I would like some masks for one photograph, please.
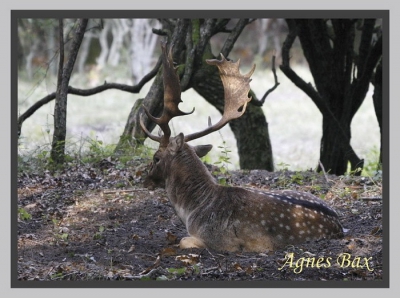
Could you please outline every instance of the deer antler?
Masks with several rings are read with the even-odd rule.
[[[172,118],[177,116],[188,115],[194,112],[194,108],[190,113],[186,113],[178,109],[179,102],[182,102],[181,97],[180,81],[175,68],[173,65],[172,52],[172,45],[167,55],[166,45],[163,42],[162,46],[163,58],[163,71],[164,93],[164,106],[162,114],[159,118],[153,117],[145,106],[143,106],[145,112],[148,117],[160,127],[163,132],[163,136],[156,136],[151,134],[144,125],[142,117],[140,119],[140,125],[149,138],[160,143],[160,147],[167,147],[171,133],[168,123]]]
[[[251,76],[255,69],[255,64],[247,75],[241,75],[239,70],[240,58],[236,63],[226,60],[224,56],[221,53],[221,60],[213,59],[206,61],[209,65],[217,65],[224,88],[225,103],[223,115],[219,122],[212,126],[209,120],[209,127],[199,132],[188,135],[184,138],[186,142],[196,139],[211,133],[220,129],[230,121],[239,117],[242,116],[246,109],[248,103],[252,98],[248,96],[250,88]]]
[[[224,88],[225,102],[223,115],[219,122],[214,125],[209,122],[209,126],[202,131],[185,136],[185,142],[187,142],[204,136],[220,129],[232,120],[240,117],[245,111],[248,103],[252,98],[247,97],[250,89],[249,83],[252,82],[250,78],[255,69],[255,64],[247,75],[241,75],[239,70],[240,58],[236,63],[229,61],[221,54],[221,60],[213,59],[206,61],[209,65],[217,65]],[[156,136],[151,134],[144,125],[142,117],[140,119],[140,125],[149,138],[160,143],[160,147],[167,147],[171,133],[168,123],[172,118],[177,116],[188,115],[194,112],[194,107],[191,112],[187,113],[179,110],[178,106],[181,101],[181,92],[179,78],[173,65],[172,54],[172,47],[167,55],[166,45],[162,43],[163,59],[164,104],[162,115],[159,118],[153,117],[145,106],[143,107],[148,117],[159,126],[163,132],[163,136]]]

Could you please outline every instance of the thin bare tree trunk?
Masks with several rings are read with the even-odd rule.
[[[101,51],[99,56],[97,59],[97,65],[101,68],[105,66],[109,52],[109,47],[108,43],[107,38],[108,33],[111,28],[111,20],[104,20],[104,26],[103,30],[101,30],[99,37],[100,47],[101,45]]]
[[[29,53],[26,58],[26,64],[25,62],[27,74],[29,80],[31,80],[33,77],[32,62],[35,55],[39,46],[40,41],[39,39],[35,39],[30,49]]]
[[[57,73],[57,67],[55,62],[52,58],[54,57],[56,52],[55,47],[56,49],[55,36],[55,30],[54,26],[48,26],[47,32],[48,44],[48,51],[47,58],[49,62],[49,71],[52,76],[56,75]]]
[[[112,66],[116,66],[119,64],[120,60],[121,52],[121,48],[122,48],[125,35],[128,31],[128,29],[124,21],[126,20],[115,19],[117,20],[112,20],[111,30],[113,38],[112,44],[111,44],[108,57],[107,63]]]
[[[152,67],[153,54],[158,36],[154,34],[151,30],[152,25],[148,19],[132,19],[131,24],[129,29],[130,31],[131,42],[130,43],[129,52],[131,64],[131,71],[134,84],[140,80]]]
[[[55,165],[60,165],[64,163],[65,155],[66,126],[67,104],[68,86],[79,49],[88,23],[88,19],[80,19],[77,29],[75,33],[67,61],[65,67],[63,67],[64,55],[63,20],[59,19],[60,27],[60,57],[57,87],[57,91],[54,112],[54,130],[51,153],[51,158]]]
[[[77,69],[79,73],[83,73],[84,71],[85,65],[89,52],[91,41],[94,35],[89,32],[89,34],[85,34],[84,38],[81,45],[81,51],[79,56],[77,65]]]

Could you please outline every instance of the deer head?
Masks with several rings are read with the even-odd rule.
[[[173,117],[191,114],[179,110],[178,106],[181,101],[181,93],[178,76],[173,65],[171,49],[168,53],[163,44],[164,92],[164,108],[160,117],[156,118],[144,107],[146,115],[161,128],[163,134],[158,136],[151,134],[140,119],[141,126],[148,137],[160,144],[153,158],[148,175],[145,181],[145,187],[152,188],[158,186],[165,187],[168,197],[178,216],[185,225],[190,237],[183,238],[180,243],[181,248],[198,247],[206,247],[221,251],[258,251],[273,250],[287,245],[324,237],[342,237],[342,227],[334,210],[321,200],[311,194],[292,191],[273,191],[267,192],[255,189],[219,186],[199,158],[211,151],[212,145],[190,146],[187,142],[202,137],[220,129],[230,121],[239,117],[245,112],[247,103],[252,99],[248,97],[250,78],[255,69],[255,65],[247,75],[241,75],[239,71],[239,61],[235,63],[227,60],[221,54],[221,60],[207,60],[208,64],[217,66],[224,87],[225,101],[224,111],[220,120],[214,126],[209,122],[209,126],[203,130],[186,136],[181,133],[172,138],[168,123]]]
[[[141,117],[140,120],[140,125],[149,138],[159,143],[159,148],[154,155],[153,160],[150,166],[149,174],[145,182],[145,187],[163,186],[168,173],[172,169],[169,167],[170,161],[186,142],[202,137],[220,129],[230,121],[241,116],[245,112],[247,104],[251,99],[248,95],[250,88],[249,84],[251,80],[250,78],[256,68],[254,64],[250,72],[244,76],[240,74],[239,69],[240,60],[235,63],[229,61],[221,54],[222,60],[213,59],[205,61],[209,64],[218,66],[225,93],[225,103],[223,116],[218,123],[212,126],[209,118],[209,126],[202,131],[185,136],[181,134],[171,139],[171,131],[168,123],[174,117],[192,114],[195,109],[188,113],[182,111],[177,107],[181,101],[181,92],[179,80],[176,70],[173,65],[172,52],[172,48],[167,53],[166,45],[162,43],[163,62],[164,102],[164,107],[161,116],[157,118],[151,115],[147,108],[143,106],[145,112],[148,117],[160,127],[163,133],[161,136],[156,136],[150,133],[145,126]],[[212,145],[201,145],[191,147],[198,157],[203,157],[212,149]]]

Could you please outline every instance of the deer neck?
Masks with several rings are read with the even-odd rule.
[[[171,202],[181,219],[187,215],[196,208],[205,204],[213,198],[218,186],[214,178],[198,157],[192,148],[185,144],[185,148],[178,153],[172,161],[171,167],[172,171],[167,178],[165,187],[169,198]]]

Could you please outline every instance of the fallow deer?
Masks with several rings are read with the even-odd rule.
[[[163,113],[159,118],[153,117],[144,105],[143,108],[148,117],[160,127],[163,133],[157,136],[148,131],[141,116],[140,124],[146,135],[151,139],[159,143],[159,147],[154,155],[144,186],[148,188],[164,187],[168,197],[177,215],[186,227],[189,236],[180,240],[180,248],[206,247],[218,251],[247,251],[256,252],[271,251],[287,246],[321,238],[337,238],[343,236],[343,230],[336,212],[323,201],[310,193],[287,190],[276,190],[266,191],[255,189],[219,185],[199,158],[211,151],[212,145],[191,146],[187,142],[207,135],[220,129],[230,121],[241,116],[245,112],[247,103],[252,99],[248,97],[250,78],[255,69],[255,64],[248,74],[242,76],[239,70],[240,59],[236,63],[226,60],[221,53],[221,60],[213,59],[205,62],[218,67],[224,89],[225,99],[224,111],[221,120],[213,125],[209,122],[209,126],[202,131],[185,136],[181,133],[172,138],[168,123],[173,117],[191,114],[182,112],[178,107],[181,100],[181,92],[179,78],[173,64],[172,51],[167,52],[166,46],[162,44],[163,56],[164,105]]]

